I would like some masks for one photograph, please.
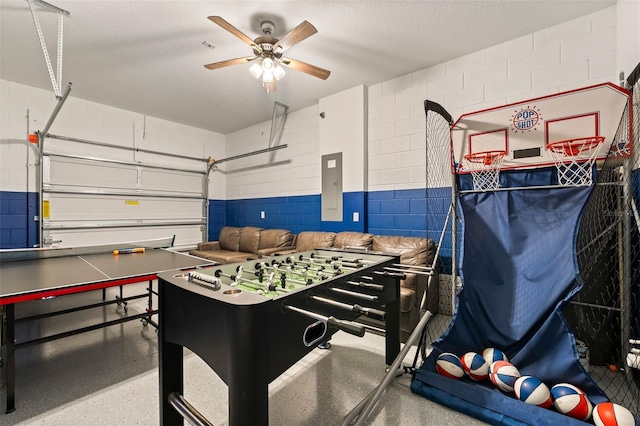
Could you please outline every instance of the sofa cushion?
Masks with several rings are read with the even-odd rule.
[[[251,258],[255,259],[257,256],[250,253],[244,253],[236,251],[226,250],[218,250],[214,251],[202,252],[200,256],[218,263],[223,264],[231,263],[240,262],[246,261]]]
[[[199,250],[195,249],[197,250],[190,250],[189,253],[190,255],[199,257],[211,260],[210,256],[213,252],[212,251],[204,250]]]
[[[251,253],[256,254],[258,251],[258,247],[262,228],[247,226],[242,228],[240,232],[239,243],[239,252]]]
[[[223,250],[235,251],[239,251],[240,234],[241,228],[225,226],[221,229],[218,240],[220,243],[220,248]]]
[[[312,250],[316,248],[328,248],[333,247],[333,243],[335,239],[336,234],[332,232],[310,231],[303,231],[298,234],[296,240],[296,251],[300,252]]]
[[[336,235],[333,245],[336,248],[358,248],[371,249],[372,244],[373,240],[373,234],[357,232],[345,231],[346,232],[341,232]]]
[[[283,229],[266,229],[260,232],[260,238],[258,248],[259,250],[271,248],[290,246],[293,240],[293,235],[290,231]]]
[[[391,253],[400,255],[400,263],[409,265],[426,265],[427,259],[427,248],[428,242],[427,238],[395,236],[387,236],[375,235],[373,238],[372,250],[378,252]]]

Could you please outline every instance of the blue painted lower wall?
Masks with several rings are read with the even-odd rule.
[[[428,237],[438,242],[451,201],[451,188],[438,188],[428,189],[417,189],[343,193],[343,222],[321,222],[321,196],[315,195],[231,200],[210,202],[209,236],[210,240],[216,240],[222,226],[255,226],[265,228],[283,228],[295,233],[306,231],[349,231],[368,232],[380,235],[390,235]],[[451,257],[451,233],[449,224],[441,249],[441,257]],[[360,221],[353,222],[353,212],[359,212]],[[265,215],[264,219],[260,218],[262,211]]]
[[[438,241],[450,202],[450,188],[421,189],[362,192],[343,193],[343,222],[327,222],[321,220],[321,195],[277,197],[233,200],[209,200],[208,237],[210,241],[216,241],[222,226],[256,226],[266,228],[285,228],[296,234],[306,230],[341,232],[346,231],[369,232],[374,234],[427,237]],[[32,220],[37,213],[37,193],[0,191],[0,248],[18,248],[33,247],[38,241],[38,225]],[[443,243],[441,256],[450,256],[451,237],[449,232]],[[353,222],[354,211],[359,213],[359,222]],[[265,212],[265,218],[261,219],[261,212]]]
[[[287,229],[294,233],[305,231],[355,231],[364,232],[366,228],[366,216],[365,211],[366,193],[362,192],[343,193],[343,222],[329,222],[321,220],[321,195],[277,197],[231,200],[225,201],[226,207],[224,213],[227,226],[255,226],[265,228],[282,228]],[[353,212],[359,212],[359,222],[353,222]],[[218,207],[218,214],[222,214],[221,207]],[[261,218],[261,212],[264,212],[264,218]],[[210,225],[212,217],[210,214]]]
[[[208,241],[216,241],[220,231],[222,227],[226,225],[226,200],[209,200],[208,209]]]
[[[426,189],[377,191],[368,193],[368,232],[372,234],[426,237]]]
[[[38,193],[22,192],[0,191],[0,248],[4,249],[15,248],[24,248],[33,247],[39,240],[37,223],[33,220],[37,213]]]

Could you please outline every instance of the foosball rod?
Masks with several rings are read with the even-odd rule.
[[[325,274],[324,271],[319,270],[306,268],[301,268],[293,269],[292,271],[295,275],[299,275],[303,277],[309,277],[317,279],[320,281],[324,281],[332,276],[328,274],[328,269]]]
[[[350,280],[346,281],[347,284],[361,288],[372,290],[380,292],[384,291],[384,285],[375,283],[371,283],[359,281],[353,281]]]
[[[356,292],[351,291],[340,288],[334,287],[329,287],[329,291],[345,295],[356,298],[373,302],[375,302],[379,299],[378,296],[370,295],[362,293]]]
[[[332,316],[326,316],[290,305],[283,305],[284,308],[307,316],[314,319],[324,322],[328,325],[356,336],[363,337],[365,333],[365,326],[349,321],[338,319]]]
[[[244,270],[242,265],[240,265],[236,268],[237,274],[234,278],[235,280],[251,284],[251,285],[260,287],[265,288],[269,291],[273,291],[278,290],[285,292],[289,292],[291,290],[285,289],[284,284],[280,287],[273,283],[273,273],[269,276],[266,283],[264,281],[262,276],[259,276],[259,281],[257,282],[254,280],[247,279],[242,277]]]
[[[324,263],[329,264],[333,266],[341,266],[347,268],[351,268],[356,269],[365,266],[365,264],[358,261],[352,261],[344,259],[335,259],[334,260],[328,259],[324,260]],[[312,259],[316,259],[313,257],[309,258]]]
[[[275,275],[275,271],[269,271],[262,269],[258,270],[253,270],[253,275],[257,277],[260,283],[263,283],[266,279],[268,283],[272,283],[274,279]]]
[[[290,263],[283,263],[287,268],[287,270],[298,275],[305,276],[311,274],[322,280],[329,278],[329,274],[336,275],[338,268],[334,266],[333,270],[324,268],[324,265],[320,265],[319,268],[314,268],[310,266],[314,265],[309,263],[294,260],[286,261]],[[279,265],[283,265],[281,262]]]
[[[272,279],[267,280],[267,283],[248,279],[240,277],[236,277],[239,281],[270,291],[277,291],[289,293],[291,289],[274,284]]]
[[[355,271],[362,265],[350,264],[346,264],[340,261],[335,261],[327,259],[324,263],[333,265],[337,265],[342,269],[346,270]],[[312,263],[317,264],[313,259],[309,257],[305,257],[301,255],[299,258],[300,261],[306,260]]]
[[[397,272],[393,272],[385,270],[381,271],[373,271],[374,274],[381,275],[387,277],[391,277],[398,278],[402,280],[406,280],[406,275],[403,271],[402,273]],[[385,268],[382,269],[386,269],[386,266]]]
[[[214,272],[216,277],[222,276],[230,279],[234,283],[243,283],[252,285],[251,289],[264,289],[270,291],[278,291],[289,292],[289,289],[281,288],[274,284],[270,283],[266,284],[264,283],[260,283],[247,279],[240,277],[242,276],[226,274],[220,269],[219,269]]]
[[[428,276],[433,275],[433,271],[416,270],[410,269],[410,265],[398,265],[401,266],[405,266],[405,268],[400,268],[386,267],[382,268],[387,271],[397,272],[408,273],[419,275],[426,275]]]
[[[304,265],[308,268],[314,270],[323,271],[325,270],[325,266],[323,264],[319,264],[306,261],[298,260],[296,260],[294,256],[290,256],[285,259],[284,263],[287,264],[300,265]],[[317,268],[311,267],[317,265],[318,267]],[[333,265],[335,270],[336,269],[335,265]],[[280,265],[283,262],[279,262]],[[274,262],[276,262],[275,259]]]
[[[307,257],[302,254],[298,255],[298,261],[303,261],[312,264],[320,265],[325,264],[329,264],[333,265],[341,259],[336,256],[331,257],[325,256],[316,256],[312,253]]]
[[[339,275],[343,272],[340,270],[338,265],[333,265],[329,268],[327,268],[323,265],[319,265],[319,268],[313,268],[312,265],[318,265],[301,261],[294,261],[294,265],[298,268],[295,270],[300,270],[300,269],[309,271],[313,271],[316,276],[320,276],[324,277],[323,280],[328,278],[331,276],[335,276]]]
[[[285,282],[290,282],[296,284],[304,285],[307,286],[313,284],[313,280],[309,279],[305,281],[303,281],[288,277],[286,277],[286,274],[290,272],[273,266],[268,266],[270,267],[262,267],[262,269],[267,270],[272,270],[276,272],[284,275]]]
[[[312,295],[310,299],[326,304],[345,310],[363,315],[383,321],[385,318],[385,312],[381,310],[376,309],[362,306],[357,304],[349,304],[319,296]]]
[[[433,267],[429,266],[414,265],[404,264],[399,264],[395,263],[391,265],[394,267],[398,267],[415,269],[429,271],[433,271]]]
[[[302,273],[301,270],[312,271],[325,271],[324,266],[321,265],[319,268],[313,268],[307,267],[310,265],[301,262],[303,266],[302,266],[296,261],[287,259],[287,261],[285,262],[274,260],[272,261],[271,265],[262,266],[264,269],[271,268],[279,272],[294,273],[299,275]]]
[[[345,258],[341,256],[327,256],[319,255],[314,253],[310,253],[310,258],[329,259],[333,261],[339,261],[353,263],[367,263],[369,264],[377,262],[370,260],[366,260],[362,258]]]

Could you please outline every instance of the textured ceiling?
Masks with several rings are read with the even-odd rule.
[[[71,96],[227,134],[271,118],[274,100],[286,104],[293,111],[315,104],[319,99],[360,84],[371,85],[434,65],[614,5],[614,0],[562,0],[338,1],[79,1],[49,0],[51,4],[71,12],[64,20],[63,83],[73,82]],[[242,64],[212,71],[205,69],[204,64],[251,55],[250,47],[206,18],[218,14],[251,38],[260,36],[260,22],[267,17],[276,24],[274,37],[280,37],[304,20],[309,20],[319,32],[291,48],[285,55],[332,71],[331,76],[324,81],[289,68],[275,93],[268,94],[248,71],[250,64]],[[27,0],[0,0],[0,78],[52,91],[51,83]],[[55,69],[58,13],[37,7],[38,16]],[[203,46],[205,40],[216,45],[213,49]]]

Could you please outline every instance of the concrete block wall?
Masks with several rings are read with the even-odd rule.
[[[286,149],[230,161],[225,171],[228,193],[226,213],[227,224],[234,226],[250,225],[267,228],[285,228],[297,233],[305,230],[348,231],[364,231],[366,224],[364,215],[366,203],[364,187],[365,175],[365,86],[359,86],[319,100],[318,105],[289,113],[278,145],[288,145]],[[323,155],[341,151],[343,157],[342,196],[342,221],[322,221],[321,206],[321,159]],[[260,150],[268,147],[271,123],[266,121],[226,136],[230,156]]]
[[[520,37],[434,66],[370,86],[368,93],[368,221],[371,232],[396,233],[427,236],[436,239],[442,228],[450,200],[450,188],[428,188],[435,196],[428,199],[424,189],[426,185],[425,114],[422,103],[427,99],[439,103],[451,114],[455,121],[461,114],[605,82],[617,83],[618,69],[616,63],[617,41],[617,10],[614,6],[574,20]],[[442,256],[451,256],[450,233],[444,240]],[[429,203],[429,217],[424,203]],[[448,162],[448,158],[442,158],[441,162]]]
[[[224,164],[224,174],[226,181],[226,200],[261,198],[286,195],[291,196],[317,194],[320,183],[320,163],[318,129],[318,106],[314,105],[299,111],[289,112],[279,144],[288,146],[287,148],[234,160]],[[272,121],[266,121],[233,133],[226,135],[226,156],[230,157],[268,148]],[[211,177],[215,181],[219,176],[215,172]]]

